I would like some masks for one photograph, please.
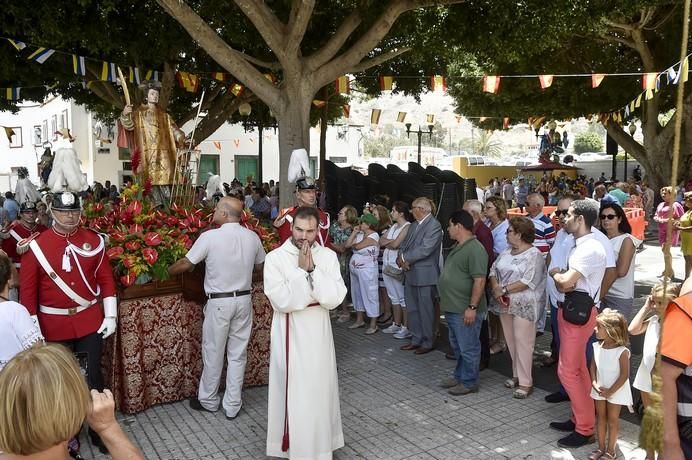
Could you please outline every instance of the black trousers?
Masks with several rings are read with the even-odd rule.
[[[87,369],[87,383],[91,389],[95,389],[99,391],[103,391],[104,387],[101,369],[101,361],[103,345],[103,336],[95,332],[84,337],[73,340],[57,342],[69,348],[76,356],[86,355]]]

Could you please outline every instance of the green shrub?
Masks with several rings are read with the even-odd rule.
[[[599,152],[603,150],[603,140],[600,136],[595,133],[589,132],[584,132],[576,135],[574,141],[574,149],[575,153],[580,154],[586,152]]]

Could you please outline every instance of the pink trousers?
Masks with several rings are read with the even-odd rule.
[[[590,395],[591,391],[591,379],[586,360],[586,347],[596,324],[597,309],[593,308],[589,321],[585,325],[578,326],[563,320],[562,311],[558,309],[558,327],[560,338],[560,347],[558,367],[558,376],[565,390],[570,397],[572,413],[572,420],[575,424],[575,431],[583,435],[589,436],[594,433],[595,419],[595,409],[594,402]]]

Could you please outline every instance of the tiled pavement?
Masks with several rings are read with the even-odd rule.
[[[568,403],[548,404],[542,398],[549,392],[539,387],[526,401],[515,400],[502,384],[506,377],[500,360],[481,373],[480,392],[455,398],[436,386],[451,371],[453,364],[439,351],[420,356],[397,349],[403,342],[381,333],[365,336],[362,329],[348,330],[345,325],[333,324],[338,364],[342,417],[346,446],[335,453],[335,459],[586,459],[594,445],[571,451],[556,447],[556,441],[562,434],[547,427],[550,421],[567,419],[569,411]],[[227,421],[222,412],[210,414],[193,411],[183,402],[157,406],[137,415],[121,417],[121,422],[129,435],[143,451],[147,459],[265,459],[265,439],[267,400],[267,387],[245,389],[243,410],[235,420]],[[644,296],[656,279],[654,274],[660,273],[660,248],[650,247],[638,255],[638,292]],[[625,416],[621,424],[618,445],[621,459],[644,459],[644,452],[636,447],[639,430],[635,417]],[[85,443],[83,449],[84,458],[107,459]],[[547,332],[537,343],[537,354],[548,347],[551,335]],[[681,258],[676,253],[675,266],[680,269]],[[535,373],[554,372],[554,367],[547,371],[534,368]]]
[[[479,393],[454,398],[436,385],[454,366],[439,350],[420,357],[397,349],[402,342],[380,333],[365,337],[363,329],[349,330],[343,325],[333,324],[338,364],[342,417],[346,446],[335,453],[337,459],[584,459],[594,446],[572,451],[557,448],[556,441],[562,434],[547,428],[550,421],[567,419],[569,411],[568,403],[550,404],[543,401],[546,391],[538,388],[526,401],[515,400],[502,384],[506,377],[492,368],[482,372]],[[157,406],[134,416],[124,416],[121,421],[128,434],[141,448],[147,459],[264,459],[267,400],[267,387],[245,389],[243,410],[234,421],[227,421],[222,412],[210,414],[193,411],[183,402]],[[643,450],[635,449],[639,426],[623,420],[618,445],[626,459],[643,459]],[[108,458],[90,452],[90,445],[83,445],[84,458]]]

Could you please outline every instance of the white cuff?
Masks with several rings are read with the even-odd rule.
[[[117,299],[114,295],[103,299],[103,303],[104,315],[107,318],[117,318]]]

